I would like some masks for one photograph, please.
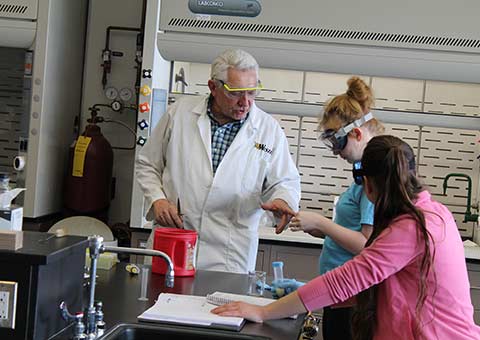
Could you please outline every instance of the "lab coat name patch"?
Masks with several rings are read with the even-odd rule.
[[[263,151],[269,154],[272,154],[272,149],[267,147],[266,144],[264,144],[256,142],[255,144],[255,148],[259,150]]]

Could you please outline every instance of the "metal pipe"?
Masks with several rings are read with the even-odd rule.
[[[475,222],[477,221],[479,216],[476,214],[472,214],[471,211],[471,199],[472,181],[470,176],[466,174],[458,173],[450,173],[445,176],[443,183],[443,193],[445,196],[448,186],[448,182],[449,178],[454,177],[465,178],[467,181],[467,204],[463,222]]]
[[[163,258],[167,263],[168,268],[165,277],[165,286],[171,288],[174,284],[174,268],[173,263],[169,256],[165,253],[161,251],[148,249],[134,248],[125,247],[107,246],[104,245],[102,248],[102,252],[106,252],[121,253],[141,255],[152,256],[157,256]]]
[[[103,244],[103,237],[99,236],[89,236],[89,252],[91,261],[90,262],[90,282],[89,301],[87,311],[87,334],[91,339],[96,332],[95,321],[95,313],[94,302],[95,296],[96,280],[97,264],[98,258],[101,252],[101,247]]]

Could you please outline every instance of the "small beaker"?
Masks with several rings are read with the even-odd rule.
[[[263,296],[266,280],[266,272],[262,271],[249,271],[248,274],[248,295],[257,296]]]
[[[147,293],[149,277],[149,267],[143,266],[141,269],[141,283],[140,296],[138,299],[138,300],[143,301],[148,301]]]

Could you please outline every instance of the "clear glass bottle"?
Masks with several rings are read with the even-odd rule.
[[[0,173],[0,194],[1,194],[10,190],[9,184],[10,178],[9,174],[7,173]]]
[[[274,278],[274,282],[282,281],[283,279],[283,261],[276,261],[272,263]]]

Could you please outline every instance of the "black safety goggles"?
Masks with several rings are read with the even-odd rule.
[[[336,131],[332,129],[327,129],[329,130],[326,130],[321,134],[320,139],[329,150],[333,152],[339,152],[343,150],[346,146],[348,140],[347,135],[340,134]]]
[[[362,117],[350,123],[336,131],[332,129],[325,130],[320,136],[319,138],[324,144],[327,148],[333,152],[339,152],[343,150],[346,146],[348,141],[347,137],[349,132],[353,130],[355,127],[359,127],[373,118],[373,116],[370,112]]]

